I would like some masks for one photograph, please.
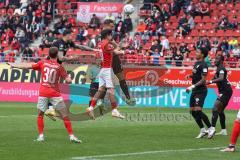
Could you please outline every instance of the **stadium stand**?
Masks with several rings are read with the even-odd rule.
[[[131,17],[121,15],[114,17],[115,21],[115,26],[114,39],[121,44],[126,51],[126,55],[122,56],[123,62],[127,64],[150,65],[161,65],[165,64],[175,66],[188,66],[193,64],[195,56],[196,49],[206,47],[210,52],[208,58],[211,62],[217,54],[223,54],[229,62],[225,64],[231,68],[239,67],[240,54],[239,43],[240,39],[239,20],[240,1],[236,0],[148,0],[144,0],[144,4],[138,12],[140,19],[136,28],[133,28]],[[101,31],[102,25],[98,17],[94,15],[89,23],[81,23],[76,21],[77,7],[77,0],[58,0],[34,1],[27,3],[23,0],[19,1],[13,1],[9,0],[9,4],[1,3],[1,7],[0,11],[1,15],[0,20],[1,32],[1,61],[14,61],[14,57],[19,56],[29,56],[21,59],[31,61],[43,57],[47,54],[48,49],[55,40],[60,37],[64,30],[71,29],[72,33],[72,39],[78,44],[87,45],[91,47],[98,47],[99,39],[99,34]],[[38,48],[29,48],[29,44],[33,42],[38,36],[42,36],[42,42]],[[93,53],[80,51],[70,49],[67,55],[84,55]],[[54,19],[56,22],[52,31],[48,26]],[[28,49],[30,49],[30,55]]]

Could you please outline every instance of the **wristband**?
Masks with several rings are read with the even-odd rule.
[[[213,83],[211,79],[209,82],[211,85]]]

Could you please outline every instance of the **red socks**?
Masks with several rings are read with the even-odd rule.
[[[91,100],[90,108],[91,107],[95,108],[94,107],[96,106],[97,102],[96,100]]]
[[[37,122],[39,134],[43,134],[44,124],[43,115],[38,115],[37,120]]]
[[[70,136],[71,135],[73,134],[71,122],[68,117],[65,117],[63,118],[64,124]]]
[[[112,109],[116,109],[117,108],[117,104],[118,103],[114,102],[112,104],[111,102]]]
[[[236,144],[238,137],[240,133],[240,122],[238,121],[234,121],[234,125],[232,131],[231,140],[231,144],[234,145]]]

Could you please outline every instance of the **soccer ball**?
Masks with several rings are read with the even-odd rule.
[[[135,10],[134,6],[131,4],[126,4],[123,9],[125,14],[129,15],[132,14]]]

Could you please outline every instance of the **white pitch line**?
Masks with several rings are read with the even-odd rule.
[[[6,116],[0,116],[0,118],[4,118],[13,117],[30,117],[35,116],[36,118],[36,115],[8,115]]]
[[[128,153],[118,154],[102,155],[91,156],[77,157],[72,157],[73,160],[88,160],[92,159],[90,160],[97,158],[106,158],[113,157],[130,156],[140,155],[151,154],[161,153],[178,152],[188,152],[195,151],[212,150],[218,150],[223,148],[225,147],[216,147],[212,148],[204,148],[192,149],[188,149],[172,150],[167,150],[151,151],[142,152]]]

